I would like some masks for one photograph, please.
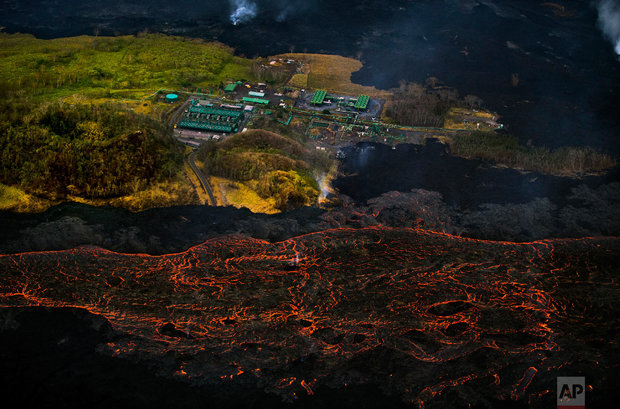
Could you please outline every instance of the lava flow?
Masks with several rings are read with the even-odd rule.
[[[114,329],[127,335],[99,347],[103,354],[158,363],[159,374],[199,385],[249,381],[289,402],[323,387],[336,389],[372,383],[385,392],[415,406],[434,407],[458,400],[480,405],[494,401],[516,401],[525,406],[553,406],[556,376],[584,374],[592,391],[610,390],[614,381],[607,375],[617,367],[618,265],[620,238],[593,238],[517,243],[478,241],[415,229],[374,228],[339,229],[310,234],[278,243],[238,237],[217,238],[178,254],[159,256],[115,253],[98,248],[81,248],[65,251],[0,255],[0,304],[4,307],[36,306],[84,308],[109,320]],[[178,357],[172,361],[162,358],[171,351]]]

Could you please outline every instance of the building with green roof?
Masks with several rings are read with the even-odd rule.
[[[328,93],[324,90],[317,90],[314,94],[311,100],[311,104],[318,105],[324,104],[323,103],[325,98],[327,94]]]
[[[206,131],[222,132],[224,133],[237,132],[240,124],[244,118],[244,114],[242,110],[229,109],[222,107],[217,108],[208,106],[192,105],[188,109],[183,118],[178,124],[178,127],[197,130]]]
[[[271,102],[270,101],[265,99],[255,98],[247,97],[243,97],[243,102],[254,103],[260,104],[267,105]]]
[[[368,106],[370,99],[371,98],[367,95],[360,95],[357,100],[354,107],[357,109],[361,110],[365,110]]]
[[[231,84],[227,84],[224,88],[224,91],[228,93],[230,93],[234,92],[237,86],[237,84],[235,83],[229,83]]]

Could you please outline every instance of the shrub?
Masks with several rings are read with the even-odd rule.
[[[560,175],[570,175],[603,171],[616,165],[615,160],[608,155],[601,153],[590,147],[564,147],[554,150],[543,147],[527,147],[520,145],[517,138],[513,136],[499,134],[492,132],[474,132],[467,134],[461,134],[454,137],[451,143],[452,152],[457,155],[466,157],[483,159],[511,167]]]

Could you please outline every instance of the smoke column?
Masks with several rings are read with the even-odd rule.
[[[229,0],[231,7],[232,11],[230,17],[230,19],[233,25],[237,25],[248,21],[255,17],[257,13],[258,8],[255,2],[245,0]]]
[[[317,0],[229,0],[230,8],[230,20],[233,25],[237,25],[242,23],[246,23],[256,17],[259,12],[263,13],[267,16],[271,16],[276,22],[283,22],[292,16],[297,16],[306,13],[315,6]]]
[[[614,45],[616,54],[620,55],[620,3],[616,0],[602,0],[597,3],[598,15],[598,22],[601,29]]]

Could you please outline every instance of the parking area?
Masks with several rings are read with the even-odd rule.
[[[229,89],[226,93],[226,97],[233,100],[262,105],[267,105],[274,107],[282,103],[291,103],[287,97],[263,83],[254,84],[246,83],[236,83],[234,84],[229,84]],[[263,103],[260,101],[267,101],[267,103]],[[230,85],[235,85],[234,88]]]

